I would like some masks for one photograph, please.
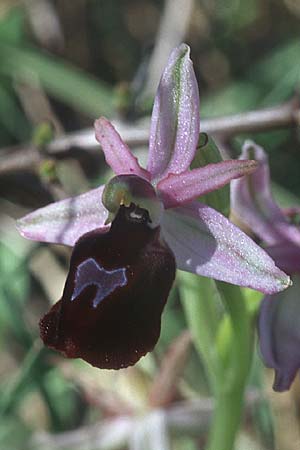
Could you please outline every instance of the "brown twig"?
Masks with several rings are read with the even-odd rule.
[[[229,116],[201,120],[201,130],[218,138],[222,141],[227,140],[233,136],[248,133],[256,133],[271,130],[285,128],[292,128],[300,125],[300,98],[296,94],[292,99],[284,103],[271,108],[264,109],[246,112]],[[46,148],[44,154],[53,158],[67,154],[73,148],[81,148],[91,152],[98,152],[99,146],[94,137],[94,130],[90,128],[54,139]],[[0,175],[4,173],[31,168],[42,160],[42,155],[32,145],[28,146],[23,145],[13,148],[1,150],[0,156]],[[136,123],[126,123],[118,121],[112,121],[122,137],[127,144],[132,147],[147,145],[149,134],[149,120]]]
[[[169,55],[174,48],[184,41],[188,30],[191,17],[194,6],[194,0],[166,0],[164,7],[164,11],[161,18],[158,33],[157,31],[155,46],[150,59],[146,84],[143,94],[144,98],[150,97],[155,94],[161,75],[163,71]]]
[[[192,342],[190,332],[185,329],[172,343],[165,354],[160,367],[152,382],[151,388],[149,394],[149,404],[153,407],[165,407],[170,404],[175,397],[178,390],[178,382],[180,379],[185,368],[188,353]]]
[[[264,109],[246,112],[240,114],[212,119],[204,120],[201,125],[202,130],[209,134],[222,136],[222,139],[245,133],[257,133],[274,129],[299,126],[300,124],[300,99],[298,95],[295,95],[292,99],[287,102],[271,108]]]
[[[0,175],[7,173],[13,172],[17,170],[24,170],[35,167],[37,163],[41,162],[41,156],[35,147],[31,145],[27,146],[20,146],[2,149],[0,152]]]

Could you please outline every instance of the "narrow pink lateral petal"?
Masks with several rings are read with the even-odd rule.
[[[148,171],[144,169],[140,166],[136,157],[132,153],[128,146],[124,143],[119,134],[111,123],[103,117],[101,117],[95,121],[95,135],[103,150],[107,164],[109,165],[116,175],[127,174],[134,174],[148,180],[150,179],[150,175]]]
[[[243,232],[222,215],[213,209],[194,201],[185,206],[167,210],[164,214],[162,224],[162,230],[163,236],[175,255],[177,266],[180,269],[242,286],[249,287],[267,293],[276,293],[286,288],[290,283],[289,277],[276,267],[273,260]]]
[[[177,174],[171,174],[166,178],[160,181],[157,186],[160,196],[164,203],[165,208],[169,208],[181,205],[195,199],[200,196],[220,188],[234,179],[253,172],[257,166],[257,162],[249,160],[229,160],[223,162],[212,164],[176,175]]]
[[[17,221],[17,228],[22,236],[30,240],[60,244],[73,246],[80,236],[91,230],[101,228],[105,231],[110,228],[104,224],[108,215],[107,211],[102,204],[102,193],[105,186],[101,186],[78,196],[53,203],[37,210],[25,216]]]
[[[283,212],[275,202],[272,196],[270,186],[270,177],[268,161],[268,157],[262,148],[251,141],[246,141],[243,147],[242,153],[240,159],[246,159],[253,158],[259,162],[259,166],[255,172],[250,175],[235,181],[231,182],[231,206],[233,213],[237,216],[238,220],[245,224],[268,245],[273,245],[281,242],[292,241],[299,245],[300,243],[300,229],[293,225],[289,224]]]
[[[296,273],[296,272],[300,273],[300,246],[293,243],[289,241],[290,242],[284,242],[277,245],[270,246],[265,249],[272,258],[273,258],[277,265],[279,267],[286,272],[290,274]]]
[[[181,173],[188,169],[196,151],[199,135],[199,95],[197,83],[192,63],[189,56],[190,50],[187,45],[183,44],[172,52],[162,76],[157,92],[152,113],[150,137],[149,142],[149,157],[147,169],[151,173],[152,179],[157,180],[162,179],[170,173]]]

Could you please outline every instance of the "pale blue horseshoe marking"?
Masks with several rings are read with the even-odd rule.
[[[126,285],[127,281],[125,268],[121,268],[110,271],[100,267],[96,261],[92,258],[89,258],[78,265],[76,272],[74,288],[71,301],[75,300],[85,288],[92,285],[97,287],[97,291],[93,301],[93,307],[96,308],[102,300],[110,294],[118,287]]]

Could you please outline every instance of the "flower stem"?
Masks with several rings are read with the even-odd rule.
[[[214,345],[216,337],[220,315],[217,310],[216,297],[217,291],[213,280],[207,278],[184,272],[178,271],[179,285],[179,291],[188,326],[192,335],[195,347],[200,357],[204,363],[208,379],[212,392],[215,393],[217,386],[217,374],[219,371],[219,364],[216,346]]]
[[[215,450],[219,449],[226,450],[232,450],[234,445],[235,438],[239,427],[243,406],[243,389],[233,389],[227,392],[220,392],[216,399],[216,405],[214,414],[212,427],[211,427],[207,450]]]
[[[245,300],[239,287],[220,282],[216,282],[219,291],[230,318],[231,322],[231,335],[228,343],[229,347],[230,358],[228,366],[224,369],[224,373],[219,373],[218,388],[216,392],[216,405],[208,442],[207,450],[232,450],[240,424],[243,407],[244,392],[250,367],[252,352],[252,343],[251,320],[246,307]]]

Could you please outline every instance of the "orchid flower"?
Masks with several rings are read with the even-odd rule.
[[[154,347],[159,337],[161,315],[175,276],[176,268],[263,291],[271,294],[285,289],[289,284],[289,277],[276,267],[272,259],[244,233],[220,213],[196,200],[199,196],[220,188],[233,179],[251,173],[258,166],[255,161],[230,160],[189,170],[196,151],[199,135],[199,94],[188,46],[183,44],[172,52],[159,84],[152,115],[147,169],[142,168],[111,123],[102,117],[95,122],[96,138],[101,146],[108,164],[116,175],[106,184],[79,196],[57,202],[31,213],[18,221],[18,230],[27,239],[73,246],[69,272],[62,298],[40,322],[41,335],[46,345],[56,349],[68,357],[79,357],[100,368],[120,368],[133,364]]]
[[[283,210],[277,205],[271,194],[268,158],[263,149],[251,141],[244,143],[241,160],[251,157],[259,162],[259,167],[254,173],[242,179],[234,181],[231,186],[231,203],[233,214],[240,223],[246,224],[261,241],[265,249],[272,257],[280,268],[290,274],[294,284],[284,292],[265,296],[261,304],[258,323],[261,353],[266,366],[275,369],[274,391],[283,391],[289,388],[300,367],[300,328],[299,324],[300,314],[300,227],[292,224],[290,219],[300,211],[297,207]]]

